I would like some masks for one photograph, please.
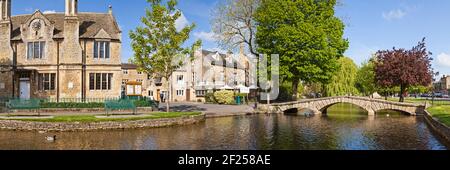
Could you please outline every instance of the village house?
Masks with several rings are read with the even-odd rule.
[[[38,10],[31,14],[11,16],[11,0],[0,0],[0,97],[38,98],[50,98],[58,100],[65,98],[103,98],[120,96],[122,76],[121,53],[121,31],[113,14],[111,5],[108,12],[102,13],[92,13],[78,12],[78,0],[65,0],[65,13],[53,13],[45,14]]]
[[[182,67],[175,71],[170,79],[169,89],[167,89],[167,82],[161,78],[157,77],[153,77],[139,71],[136,65],[132,64],[122,64],[123,80],[122,79],[123,85],[130,81],[142,83],[143,96],[146,96],[158,101],[161,101],[161,93],[165,99],[170,94],[170,101],[185,101],[204,102],[207,93],[219,90],[232,90],[238,92],[243,88],[248,88],[255,84],[251,74],[252,66],[250,61],[243,53],[243,48],[238,55],[234,55],[231,53],[224,54],[216,51],[209,51],[200,49],[195,52],[193,61],[186,59]]]
[[[450,74],[449,76],[445,76],[445,74],[438,82],[434,83],[434,87],[436,92],[441,92],[443,94],[449,94],[450,92]]]

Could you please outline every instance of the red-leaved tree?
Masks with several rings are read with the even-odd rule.
[[[433,76],[433,70],[431,66],[431,61],[433,60],[431,57],[432,53],[426,50],[425,37],[418,45],[409,50],[401,49],[396,49],[395,47],[391,50],[378,51],[376,54],[377,60],[375,66],[376,82],[379,86],[387,88],[400,87],[400,102],[404,102],[404,98],[409,87],[422,85],[423,86],[427,86],[431,85]]]

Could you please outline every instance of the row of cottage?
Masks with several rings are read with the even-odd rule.
[[[243,54],[242,47],[239,55],[227,54],[203,50],[196,50],[194,61],[186,60],[184,66],[175,72],[170,81],[171,86],[167,89],[166,82],[157,77],[153,77],[141,72],[134,64],[121,64],[121,53],[122,33],[113,14],[112,7],[106,13],[96,13],[78,12],[78,0],[65,0],[65,13],[44,14],[38,10],[31,14],[11,16],[11,0],[0,0],[0,97],[41,98],[61,99],[72,98],[82,99],[97,98],[110,98],[122,96],[126,89],[126,83],[131,82],[142,83],[141,94],[160,101],[160,94],[169,95],[173,101],[198,101],[203,100],[207,90],[216,89],[233,89],[237,87],[248,87],[252,85],[251,63]]]

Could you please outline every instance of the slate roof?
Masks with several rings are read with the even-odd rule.
[[[122,69],[137,69],[137,65],[136,64],[126,63],[122,63],[122,67],[121,65]]]
[[[107,13],[78,13],[78,16],[80,24],[80,38],[93,38],[102,28],[110,35],[112,39],[120,40],[120,35],[121,31],[114,17]],[[65,13],[53,13],[49,14],[42,14],[50,20],[55,27],[54,34],[54,38],[63,38],[64,32],[64,23]],[[25,15],[11,16],[12,24],[12,40],[21,40],[21,33],[20,26],[30,18],[34,14],[29,14]]]

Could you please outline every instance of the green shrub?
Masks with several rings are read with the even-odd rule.
[[[207,93],[205,96],[205,102],[208,103],[217,104],[217,102],[215,98],[214,93]]]
[[[159,103],[155,101],[142,99],[143,100],[135,100],[134,103],[136,107],[158,107]]]
[[[223,91],[218,91],[214,93],[214,97],[216,100],[218,104],[235,104],[234,97],[234,93],[231,91],[221,90]]]

